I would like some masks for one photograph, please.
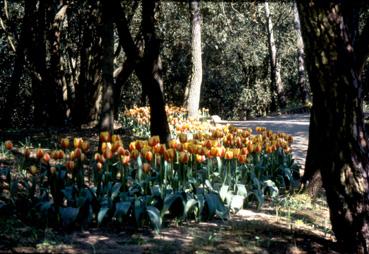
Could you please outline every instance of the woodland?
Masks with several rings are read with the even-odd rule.
[[[280,253],[369,253],[369,181],[368,108],[369,4],[363,0],[240,1],[92,0],[0,0],[0,151],[0,252],[11,253]],[[302,154],[296,153],[297,145],[306,133],[306,147]],[[290,132],[294,125],[307,126],[305,130]],[[280,124],[267,124],[276,119]]]

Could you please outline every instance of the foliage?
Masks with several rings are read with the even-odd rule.
[[[251,202],[261,207],[266,198],[278,199],[279,193],[292,189],[298,176],[298,168],[291,157],[291,137],[284,133],[277,133],[258,127],[254,136],[251,129],[243,130],[230,126],[190,133],[180,130],[177,134],[177,138],[170,141],[168,145],[162,144],[157,136],[142,140],[133,141],[125,148],[119,136],[104,132],[100,134],[100,150],[92,154],[88,142],[74,137],[73,142],[67,138],[61,140],[60,147],[52,150],[27,148],[17,149],[7,141],[5,147],[14,153],[22,153],[23,159],[19,163],[19,172],[14,172],[8,167],[1,167],[2,194],[7,194],[11,202],[2,204],[1,209],[12,207],[21,217],[51,226],[61,226],[68,228],[78,226],[100,225],[113,222],[118,224],[139,226],[148,225],[159,231],[164,221],[175,218],[182,220],[186,219],[207,220],[217,217],[223,219],[228,218],[229,210],[236,211]]]

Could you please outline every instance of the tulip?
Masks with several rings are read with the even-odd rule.
[[[13,145],[12,141],[8,140],[6,141],[5,142],[5,148],[8,150],[12,150],[13,149]]]

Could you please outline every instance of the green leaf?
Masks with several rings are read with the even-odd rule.
[[[237,184],[237,195],[241,195],[242,196],[247,197],[247,190],[245,185],[243,184]]]
[[[222,167],[222,161],[220,157],[216,157],[217,162],[218,172],[221,173]]]
[[[101,207],[99,213],[98,212],[98,216],[97,220],[98,224],[101,224],[109,209],[109,207]]]
[[[123,216],[127,216],[132,205],[132,202],[128,201],[123,201],[125,202],[117,202],[115,206],[115,212],[114,217],[118,218],[122,218]]]
[[[232,198],[231,202],[230,203],[230,208],[234,210],[239,210],[243,208],[244,201],[245,197],[240,195],[234,195]]]
[[[146,210],[152,225],[153,225],[156,231],[159,232],[161,227],[162,221],[160,214],[160,212],[156,207],[152,206],[147,206]]]
[[[180,206],[178,209],[171,209],[174,210],[182,214],[172,214],[175,216],[181,216],[184,212],[184,203],[182,195],[179,193],[173,193],[175,194],[170,194],[164,198],[164,205],[162,210],[161,213],[161,217],[163,217],[166,213],[169,210],[175,205],[182,205],[182,209]]]
[[[219,195],[216,193],[209,193],[205,195],[206,202],[208,209],[209,214],[208,215],[208,219],[210,219],[215,215],[221,215],[220,217],[223,219],[227,213],[227,210],[221,200]]]
[[[153,187],[152,185],[151,192],[154,197],[161,197],[161,190],[159,185],[154,185]]]
[[[134,201],[134,214],[137,226],[138,225],[142,224],[141,223],[142,214],[144,213],[144,206],[145,206],[143,201],[140,199]]]
[[[209,189],[210,191],[214,191],[214,190],[209,180],[207,179],[205,180],[205,184]]]
[[[220,189],[219,194],[223,202],[225,201],[227,193],[228,193],[229,186],[227,185],[222,185],[222,187]]]
[[[73,224],[76,220],[79,213],[79,208],[67,207],[65,208],[59,208],[60,215],[62,223],[64,227],[67,227]]]
[[[279,189],[278,188],[272,180],[267,180],[263,182],[264,186],[263,190],[263,194],[265,190],[267,187],[271,192],[271,197],[273,198],[277,197],[279,193]]]
[[[185,219],[187,217],[189,212],[192,208],[198,204],[199,204],[199,201],[198,201],[194,199],[191,199],[187,200],[187,201],[185,205],[184,214]]]
[[[122,185],[122,183],[118,182],[114,184],[112,188],[111,199],[113,200],[118,196],[120,189]]]

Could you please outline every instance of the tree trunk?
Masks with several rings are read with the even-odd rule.
[[[283,85],[280,73],[280,68],[279,63],[277,57],[277,52],[273,30],[273,24],[270,12],[268,1],[265,1],[265,12],[267,23],[268,46],[269,50],[270,57],[271,77],[271,81],[272,101],[271,110],[276,111],[285,106],[285,97],[283,93]]]
[[[31,41],[32,37],[31,32],[31,22],[34,11],[35,5],[35,1],[29,0],[25,0],[24,7],[24,14],[21,33],[16,50],[16,56],[10,84],[7,93],[5,97],[7,101],[6,102],[2,118],[2,122],[0,124],[3,128],[12,127],[12,117],[16,103],[16,97],[19,90],[19,87],[24,68],[25,60],[25,53],[27,46],[27,42]]]
[[[166,143],[170,137],[170,133],[165,108],[165,104],[163,94],[161,89],[162,83],[160,59],[159,57],[160,49],[159,41],[155,33],[155,12],[159,2],[155,0],[146,0],[142,2],[142,15],[143,19],[142,25],[145,44],[143,68],[144,75],[143,76],[142,84],[146,91],[149,99],[150,111],[150,127],[151,135],[158,135],[162,143]]]
[[[300,19],[297,8],[296,1],[294,1],[294,5],[293,9],[294,15],[294,20],[295,28],[297,36],[297,42],[298,52],[297,50],[298,58],[298,86],[300,91],[300,95],[301,101],[305,106],[309,101],[309,95],[305,78],[305,74],[304,59],[305,57],[303,39],[302,40],[301,30]]]
[[[191,24],[192,30],[191,28],[192,39],[191,44],[192,66],[192,70],[191,77],[188,90],[188,96],[185,103],[187,107],[189,117],[198,118],[198,114],[200,101],[201,88],[202,78],[202,61],[201,38],[201,23],[200,4],[200,0],[195,0],[190,2]]]
[[[101,63],[100,59],[102,54],[101,51],[101,45],[100,41],[101,37],[101,33],[98,31],[98,27],[101,26],[97,16],[100,15],[98,8],[97,4],[92,1],[87,2],[92,5],[81,19],[82,24],[81,27],[81,36],[80,59],[78,84],[75,85],[75,99],[72,108],[72,121],[76,126],[80,126],[84,124],[89,125],[95,125],[98,119],[101,105],[101,95],[102,91],[101,86],[102,81],[101,72]],[[96,12],[98,15],[92,15]]]
[[[102,131],[108,131],[112,134],[114,127],[114,102],[113,73],[114,69],[113,65],[114,59],[114,33],[113,18],[111,14],[112,10],[112,5],[110,1],[103,1],[102,4],[102,25],[103,23],[102,32],[102,79],[103,83],[102,104],[101,113],[99,121],[99,129]]]
[[[368,143],[364,128],[362,103],[363,103],[362,85],[356,70],[356,60],[349,25],[344,22],[351,19],[342,12],[347,8],[346,1],[336,1],[298,1],[298,7],[301,19],[302,30],[306,51],[306,61],[313,97],[312,115],[310,124],[314,130],[315,146],[309,144],[308,153],[314,161],[314,166],[320,171],[328,202],[332,227],[338,242],[342,247],[344,252],[351,253],[369,253],[369,194],[368,176],[369,172]]]

